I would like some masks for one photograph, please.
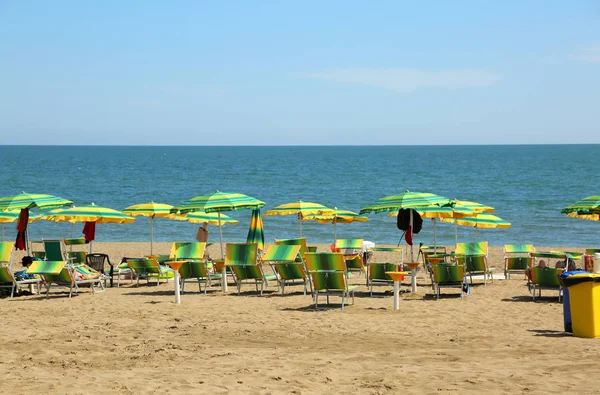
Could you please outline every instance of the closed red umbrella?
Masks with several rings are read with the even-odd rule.
[[[25,250],[27,245],[26,240],[27,225],[29,217],[29,210],[26,208],[21,209],[19,219],[17,225],[17,235],[15,243],[15,250]]]

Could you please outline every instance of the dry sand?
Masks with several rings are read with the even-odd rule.
[[[22,394],[51,393],[347,393],[370,394],[397,393],[599,393],[600,383],[597,371],[600,340],[576,338],[563,332],[562,304],[557,303],[557,292],[547,291],[541,301],[532,302],[522,275],[507,281],[497,280],[487,286],[474,286],[470,295],[460,301],[455,290],[442,290],[447,296],[438,301],[434,300],[426,277],[420,273],[418,293],[403,293],[399,311],[393,311],[391,297],[369,297],[365,285],[361,287],[354,305],[344,310],[313,311],[311,297],[302,295],[300,286],[287,288],[285,297],[271,291],[262,297],[254,295],[252,285],[243,286],[243,295],[237,296],[232,285],[227,294],[212,289],[207,296],[193,292],[182,295],[182,305],[174,305],[173,281],[160,285],[124,286],[93,295],[85,288],[70,300],[61,289],[53,289],[48,300],[36,295],[0,299],[2,326],[0,369],[0,393]],[[108,253],[114,263],[124,256],[140,256],[148,252],[148,243],[95,243],[94,250]],[[490,247],[490,264],[502,272],[502,247]],[[170,243],[155,243],[155,253],[169,253]],[[364,285],[364,278],[353,275],[352,282]],[[218,256],[218,244],[210,249],[211,256]],[[389,290],[393,287],[378,287],[379,292]],[[21,255],[15,254],[12,261],[18,262]]]

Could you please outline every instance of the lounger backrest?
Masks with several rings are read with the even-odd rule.
[[[487,255],[488,249],[488,242],[486,241],[484,242],[458,243],[456,246],[456,250],[455,253],[458,255]]]
[[[207,242],[175,242],[172,246],[170,257],[172,259],[203,259],[204,257]]]
[[[66,261],[62,261],[34,261],[27,271],[27,274],[38,274],[42,276],[47,283],[73,283],[73,278],[70,271],[66,266]]]
[[[315,291],[324,290],[347,290],[347,272],[343,254],[339,253],[331,253],[323,252],[321,253],[309,253],[305,254],[306,264],[308,270],[310,274],[313,285]]]
[[[531,270],[530,278],[533,283],[538,285],[545,286],[554,286],[559,287],[560,285],[558,278],[558,275],[562,273],[565,270],[561,268],[546,268],[533,267]]]
[[[534,258],[527,256],[505,256],[506,268],[508,270],[525,270],[529,267],[532,267]]]
[[[0,265],[0,283],[15,283],[14,278],[11,271],[10,270],[7,266],[2,265],[1,267]]]
[[[535,248],[533,244],[506,244],[504,247],[505,255],[510,254],[528,254],[534,252],[535,252]]]
[[[293,239],[287,239],[275,240],[275,244],[278,245],[300,245],[301,247],[299,252],[300,256],[300,260],[304,258],[304,254],[308,252],[308,248],[307,246],[306,239],[304,238],[295,238]]]
[[[302,262],[296,262],[296,259],[299,257],[300,245],[270,245],[262,258],[262,262],[269,262],[282,279],[286,280],[303,279],[307,277]]]
[[[86,276],[96,275],[100,272],[97,271],[93,268],[87,265],[84,264],[74,265],[74,270]]]
[[[226,248],[226,256],[225,263],[226,267],[230,267],[238,280],[255,279],[259,279],[263,278],[262,270],[257,263],[258,255],[258,243],[227,243]]]
[[[160,266],[155,259],[147,258],[136,258],[134,259],[127,259],[127,264],[129,268],[133,270],[139,274],[152,273],[161,273]]]
[[[465,266],[465,271],[470,272],[485,271],[487,267],[487,260],[485,255],[466,255],[464,256],[457,256],[457,263],[461,264]]]
[[[181,278],[208,278],[209,275],[207,269],[207,265],[206,261],[202,260],[189,260],[180,267],[179,271]]]
[[[81,245],[86,244],[85,238],[63,238],[63,243],[66,245]]]
[[[62,240],[43,240],[45,255],[45,259],[49,261],[61,261],[65,260],[66,256],[63,252],[62,245]]]
[[[381,263],[376,262],[369,264],[368,269],[369,273],[368,274],[370,280],[387,280],[392,281],[392,278],[385,272],[396,272],[401,271],[401,265],[397,264],[387,263]]]
[[[12,252],[14,243],[11,241],[2,241],[4,242],[0,242],[0,263],[10,264],[11,260]]]
[[[438,284],[458,283],[463,281],[465,274],[465,270],[464,266],[459,264],[458,265],[452,264],[441,263],[432,266],[433,274],[433,281]]]
[[[433,255],[440,254],[446,254],[446,247],[442,246],[421,246],[420,250],[423,256],[423,262],[425,263],[429,263],[427,259]]]
[[[588,255],[592,256],[596,253],[600,253],[600,249],[596,248],[587,248],[589,249],[585,249],[585,255]]]

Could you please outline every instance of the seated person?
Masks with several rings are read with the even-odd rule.
[[[37,260],[37,258],[35,258],[28,256],[24,256],[22,260],[22,265],[25,269],[14,273],[15,280],[20,281],[39,278],[38,277],[38,275],[31,274],[27,274],[27,271],[32,264],[34,259]]]
[[[570,258],[561,261],[557,261],[555,265],[555,268],[566,268],[567,271],[571,271],[576,270],[576,265],[574,260]]]
[[[83,265],[79,265],[74,268],[73,273],[74,276],[76,281],[89,280],[100,278],[101,274],[101,273],[87,266]]]

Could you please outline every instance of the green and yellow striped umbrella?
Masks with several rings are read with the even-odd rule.
[[[14,222],[18,220],[20,215],[20,210],[10,210],[8,211],[0,211],[0,220],[2,232],[2,241],[4,241],[4,223],[10,223]],[[28,223],[30,223],[40,218],[40,215],[29,215]]]
[[[600,220],[600,196],[588,196],[582,200],[577,202],[562,209],[560,213],[566,214],[567,216],[581,219],[592,220],[596,221]]]
[[[362,216],[357,213],[351,211],[338,209],[335,206],[333,213],[325,214],[316,214],[308,215],[302,219],[307,220],[313,220],[319,223],[332,223],[334,232],[334,245],[337,239],[336,228],[337,223],[343,223],[347,224],[355,222],[365,222],[369,219],[365,216]]]
[[[241,193],[229,193],[217,191],[208,195],[197,196],[188,200],[180,205],[175,207],[173,211],[183,214],[198,211],[203,211],[207,213],[217,212],[220,224],[221,212],[228,211],[233,211],[243,209],[258,209],[264,206],[265,202]],[[227,292],[226,269],[223,265],[222,274],[222,279],[223,291]],[[221,255],[221,259],[224,259],[224,255],[222,231],[222,227],[219,226],[220,245]]]
[[[458,225],[475,227],[476,231],[476,242],[477,240],[477,233],[479,228],[509,228],[512,224],[495,215],[488,213],[480,213],[476,216],[452,219],[448,219],[442,218],[441,220],[444,222],[454,222]]]
[[[299,200],[295,202],[283,204],[265,212],[263,216],[290,215],[297,214],[300,226],[300,237],[302,237],[302,221],[305,216],[317,214],[330,214],[334,213],[334,210],[320,204],[311,202],[306,202]]]
[[[175,207],[178,213],[183,214],[196,211],[203,211],[207,213],[216,212],[233,211],[243,209],[253,209],[262,208],[265,204],[264,202],[252,197],[239,193],[229,193],[217,191],[214,194],[198,196],[188,200],[180,205]]]
[[[166,204],[151,202],[133,205],[126,208],[122,211],[127,215],[132,216],[145,216],[150,218],[150,255],[153,255],[153,226],[155,218],[170,218],[174,215],[171,212],[174,206]]]
[[[448,203],[449,199],[435,194],[429,193],[405,191],[404,193],[397,195],[386,196],[371,204],[360,209],[360,214],[374,212],[376,213],[390,211],[397,211],[401,208],[407,209],[411,208],[415,209],[432,205],[437,205],[441,206]]]
[[[51,195],[45,194],[30,194],[23,192],[21,194],[0,198],[0,211],[27,209],[37,207],[41,209],[50,209],[63,207],[72,205],[72,201]]]
[[[459,208],[464,208],[472,210],[477,213],[486,212],[490,213],[494,211],[494,207],[484,205],[480,203],[470,201],[458,200],[451,200],[449,206]]]
[[[134,222],[134,218],[120,211],[108,208],[97,206],[93,202],[90,206],[73,207],[69,208],[52,210],[52,212],[41,217],[41,219],[58,222],[69,222],[73,223],[80,222],[94,222],[98,224],[113,223],[125,224]]]
[[[176,215],[171,218],[177,220],[187,221],[191,223],[207,223],[213,225],[219,225],[219,213],[208,213],[201,211],[197,211],[186,214]],[[227,224],[237,225],[239,223],[238,220],[232,218],[224,214],[220,214],[220,222],[221,226]]]

